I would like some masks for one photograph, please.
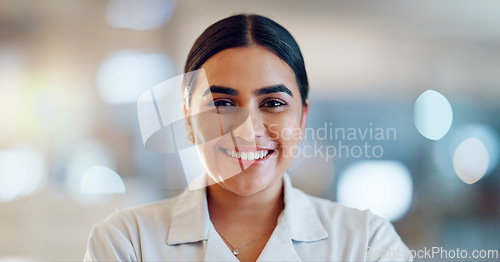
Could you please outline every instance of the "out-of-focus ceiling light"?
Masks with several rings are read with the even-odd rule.
[[[106,14],[105,14],[107,22],[112,26],[118,28],[126,28],[140,30],[153,30],[159,28],[168,21],[171,17],[175,8],[174,2],[169,0],[111,0],[108,4],[106,10]]]

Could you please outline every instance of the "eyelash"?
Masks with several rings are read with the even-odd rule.
[[[224,107],[228,105],[222,105],[218,103],[225,103],[232,104],[229,106],[235,106],[235,105],[232,101],[225,99],[217,99],[219,100],[214,100],[211,104],[210,102],[210,106],[219,107]]]
[[[287,103],[279,99],[270,99],[263,101],[259,106],[259,107],[264,108],[268,111],[275,112],[280,112],[284,110],[288,105]],[[236,106],[234,102],[230,100],[226,99],[218,99],[216,100],[215,100],[209,104],[210,106],[219,108],[226,107],[234,107]]]
[[[265,100],[264,102],[260,104],[260,107],[275,108],[279,108],[287,106],[288,104],[281,100],[277,99],[268,99],[270,100]],[[278,105],[269,106],[270,102],[271,103],[278,103]],[[264,106],[264,105],[268,105],[268,106]]]

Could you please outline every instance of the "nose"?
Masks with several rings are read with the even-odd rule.
[[[248,142],[255,141],[256,139],[265,135],[266,131],[264,120],[262,113],[256,110],[249,110],[248,117],[243,124],[236,128],[233,132],[234,136],[242,139]]]

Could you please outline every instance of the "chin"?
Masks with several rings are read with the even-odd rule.
[[[275,180],[275,175],[271,176],[271,174],[276,174],[273,171],[263,172],[263,170],[255,170],[254,171],[252,167],[247,169],[239,174],[234,176],[229,179],[225,180],[223,183],[226,188],[236,194],[242,196],[249,196],[254,195],[266,189],[271,186]]]

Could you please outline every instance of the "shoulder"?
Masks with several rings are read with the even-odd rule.
[[[167,199],[140,206],[123,208],[116,211],[93,226],[88,240],[85,261],[97,261],[101,260],[120,261],[134,261],[141,260],[141,237],[148,234],[152,235],[152,232],[161,231],[167,231],[170,222],[172,211],[179,196]]]
[[[352,250],[355,247],[362,247],[360,252],[367,252],[367,260],[387,259],[392,261],[411,260],[408,249],[395,230],[390,221],[386,218],[377,215],[368,210],[362,210],[345,206],[339,203],[306,194],[297,189],[296,194],[302,194],[308,201],[314,209],[319,219],[328,233],[330,240],[334,243],[343,243],[348,245],[344,248]]]
[[[133,224],[136,224],[141,221],[156,221],[154,220],[168,221],[172,215],[172,211],[174,208],[179,196],[175,196],[164,200],[158,201],[143,205],[118,209],[107,217],[100,221],[99,223],[112,224],[118,226],[125,226]]]
[[[137,243],[133,243],[138,240],[140,235],[142,235],[148,231],[161,230],[167,231],[172,217],[173,211],[180,195],[160,201],[156,201],[148,204],[138,206],[121,208],[116,210],[111,214],[96,223],[91,230],[90,240],[94,239],[100,241],[121,239],[129,241],[133,245]]]
[[[392,225],[388,219],[377,215],[373,213],[368,209],[364,210],[349,207],[334,201],[310,195],[303,192],[298,189],[294,188],[295,194],[300,194],[307,199],[315,211],[318,217],[326,229],[330,232],[344,232],[348,234],[365,235],[368,237],[375,235],[381,231],[385,231],[391,234],[395,233]]]

